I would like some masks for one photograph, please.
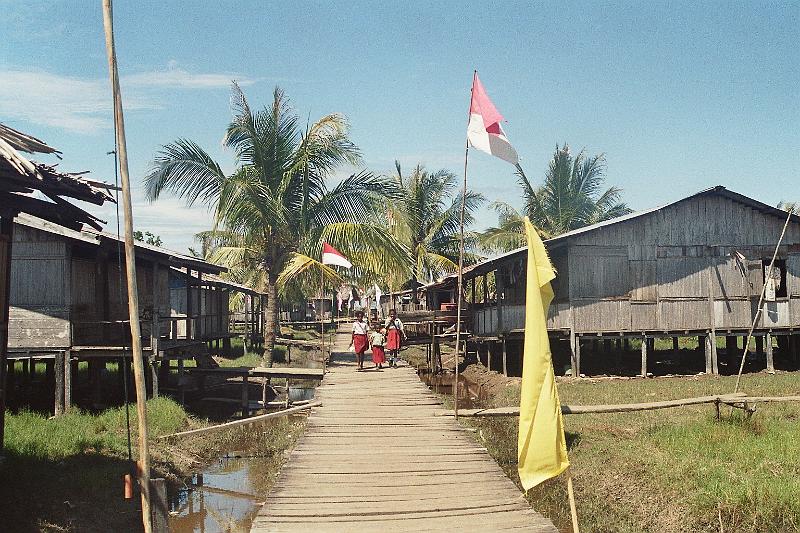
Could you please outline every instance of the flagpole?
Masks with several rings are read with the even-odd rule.
[[[569,468],[566,470],[567,478],[567,485],[571,516],[572,523],[573,533],[579,533],[579,527],[577,515],[576,505],[574,496],[573,483],[571,474],[571,470]]]
[[[324,329],[325,325],[324,316],[324,305],[325,301],[324,296],[324,272],[323,267],[321,267],[320,274],[320,309],[321,331],[321,355],[323,367],[323,374],[325,371],[326,364],[325,347],[325,333]]]
[[[457,310],[456,333],[455,370],[455,380],[453,388],[454,406],[454,418],[458,421],[458,396],[459,374],[459,366],[461,339],[461,332],[462,294],[463,274],[464,252],[464,225],[465,205],[467,190],[467,176],[469,144],[469,139],[467,138],[465,145],[464,175],[461,199],[459,222],[460,233],[459,244],[459,255],[457,285]],[[474,88],[475,78],[478,70],[474,70],[473,81],[472,87]]]

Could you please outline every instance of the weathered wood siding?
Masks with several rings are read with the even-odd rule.
[[[69,250],[67,244],[54,235],[16,224],[13,231],[9,328],[9,348],[57,348],[70,346],[70,314],[69,303],[71,299],[70,268]]]
[[[570,300],[575,309],[575,329],[578,333],[702,330],[713,326],[719,329],[746,329],[750,324],[755,313],[756,301],[763,287],[763,266],[768,263],[783,225],[781,217],[763,213],[721,195],[712,194],[689,199],[656,212],[608,226],[570,238],[566,246],[569,256]],[[800,249],[800,226],[791,223],[777,259],[786,260],[787,297],[768,304],[758,327],[790,327],[800,323],[800,315],[792,312],[795,308],[789,296],[800,297],[800,254],[788,252]],[[746,258],[738,262],[733,256],[738,251]],[[714,301],[709,303],[710,292]]]
[[[578,333],[591,333],[705,330],[713,326],[718,329],[747,329],[755,315],[757,300],[764,283],[764,266],[768,265],[785,219],[779,215],[764,213],[719,193],[712,192],[682,201],[657,211],[570,237],[549,251],[558,275],[554,288],[556,295],[547,320],[549,329],[573,328]],[[777,258],[784,261],[786,296],[766,305],[758,328],[780,328],[800,326],[800,224],[792,222],[788,228]],[[497,266],[512,289],[506,289],[501,329],[506,331],[523,326],[506,318],[505,307],[522,302],[517,296],[524,291],[524,284],[513,284],[513,272],[520,267],[511,263],[525,260],[525,253]],[[495,311],[488,309],[475,310],[475,333],[482,335],[495,334],[499,329]],[[745,257],[737,261],[736,252]]]

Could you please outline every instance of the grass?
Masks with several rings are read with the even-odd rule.
[[[711,405],[658,411],[566,416],[565,423],[582,531],[656,532],[667,531],[784,532],[800,530],[800,404],[763,404],[750,420],[723,408],[723,421],[715,421]],[[580,404],[622,403],[699,396],[732,391],[735,377],[698,377],[599,381],[584,380],[559,383],[561,403]],[[477,437],[513,479],[518,480],[516,468],[517,418],[493,419],[461,419],[478,429]],[[557,478],[531,490],[527,496],[535,508],[552,519],[563,530],[570,530],[565,481]],[[745,375],[742,389],[752,395],[800,395],[800,379],[796,374],[762,375]],[[511,385],[491,405],[513,405],[519,402],[519,387]]]
[[[94,414],[74,410],[62,416],[51,418],[29,410],[7,415],[5,459],[0,464],[0,513],[3,531],[141,531],[139,499],[126,500],[122,498],[122,476],[133,471],[133,466],[127,459],[127,439],[124,407],[117,407]],[[230,451],[241,451],[267,459],[253,466],[259,479],[258,486],[265,497],[284,459],[283,452],[291,447],[305,427],[304,417],[282,418],[262,424],[171,442],[158,441],[154,437],[209,424],[206,420],[195,418],[170,398],[162,397],[148,401],[148,425],[150,440],[151,462],[156,474],[178,482],[191,471]],[[136,458],[137,427],[135,406],[131,407],[133,454]]]

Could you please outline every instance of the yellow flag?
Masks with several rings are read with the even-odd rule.
[[[559,475],[569,466],[560,403],[556,387],[552,359],[546,325],[547,311],[554,295],[550,283],[555,277],[555,272],[549,260],[543,243],[527,217],[524,220],[527,235],[528,251],[526,293],[526,314],[518,441],[518,469],[523,488],[527,490],[552,477]]]

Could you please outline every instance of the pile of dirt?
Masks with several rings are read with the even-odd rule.
[[[479,386],[490,398],[499,396],[510,386],[518,386],[522,379],[518,377],[508,377],[494,371],[487,370],[487,368],[480,363],[476,363],[468,366],[462,373],[463,377],[469,381]]]

